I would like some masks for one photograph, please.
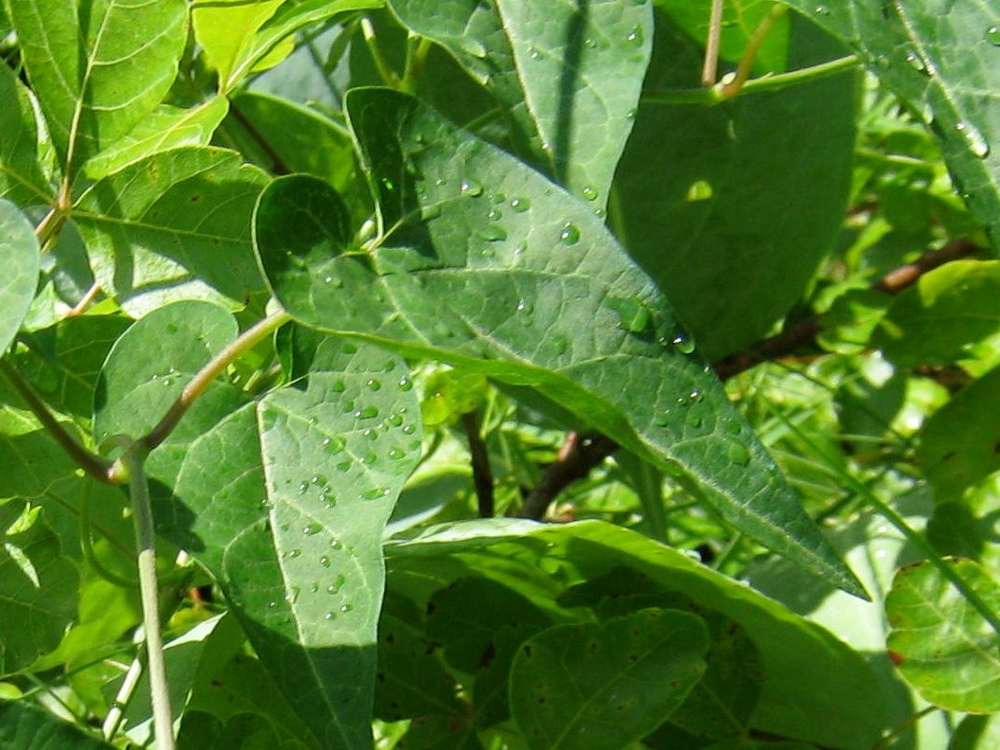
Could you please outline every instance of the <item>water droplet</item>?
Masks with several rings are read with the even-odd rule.
[[[688,398],[693,401],[697,402],[702,400],[703,394],[700,389],[695,388],[689,393]]]
[[[316,521],[307,523],[303,527],[303,534],[310,536],[314,535],[320,532],[323,528],[322,524]]]
[[[312,581],[309,586],[310,592],[315,593],[317,593],[319,589],[320,585],[317,581]]]
[[[327,486],[328,482],[325,476],[317,474],[310,477],[310,482],[313,484]]]
[[[276,607],[277,606],[277,602],[273,600],[268,602],[267,607],[272,609]]]
[[[639,334],[645,332],[649,328],[652,319],[649,309],[639,297],[623,298],[609,297],[607,301],[608,306],[618,314],[620,327],[632,333]]]
[[[381,184],[386,191],[391,192],[395,190],[395,186],[391,179],[387,177],[383,177],[379,180]]]
[[[921,56],[912,52],[906,55],[906,60],[908,64],[919,72],[926,74],[928,73],[928,68]]]
[[[338,574],[335,579],[334,582],[327,586],[326,591],[330,594],[337,594],[340,590],[346,581],[346,577],[342,574]]]
[[[337,470],[341,472],[346,472],[350,470],[352,463],[350,460],[340,461],[336,466]]]
[[[438,203],[424,203],[420,208],[420,219],[425,222],[439,217],[442,213],[442,206]]]
[[[353,416],[358,419],[371,419],[377,417],[379,413],[378,408],[370,405],[354,412]]]
[[[515,311],[529,314],[534,310],[531,304],[525,300],[521,299],[516,305]]]
[[[373,487],[361,493],[361,497],[366,500],[374,500],[388,495],[391,491],[387,488],[379,487]]]
[[[328,620],[328,621],[336,619],[336,615],[333,611],[329,611],[324,614],[324,619]]]
[[[829,15],[830,12],[826,5],[817,5],[813,11],[818,15],[824,16]]]
[[[351,612],[354,606],[349,603],[346,603],[340,607],[340,612],[345,614]]]
[[[515,246],[513,250],[513,260],[515,261],[525,252],[526,248],[526,244],[522,242]]]
[[[565,354],[569,348],[569,340],[565,335],[559,334],[551,340],[551,347],[554,352],[559,355]]]
[[[697,414],[693,412],[689,412],[686,416],[685,423],[693,428],[697,428],[701,427],[702,423],[702,418]]]
[[[399,460],[405,457],[406,455],[405,451],[397,447],[393,447],[388,454],[389,458],[395,460]]]
[[[584,41],[585,46],[590,49],[596,48],[597,44],[593,38],[587,37]]]
[[[411,435],[416,432],[416,428],[413,424],[408,424],[402,427],[402,431],[404,434]]]
[[[475,180],[471,179],[466,179],[462,181],[460,188],[463,195],[475,197],[481,196],[483,192],[483,188],[481,184]]]
[[[734,463],[744,466],[748,464],[751,457],[749,451],[741,444],[733,442],[729,444],[728,451],[728,459]]]
[[[502,218],[502,213],[498,208],[493,208],[488,212],[487,217],[492,220],[496,221]]]
[[[996,46],[1000,46],[1000,26],[994,25],[986,30],[986,37],[987,41]]]
[[[679,333],[672,338],[670,342],[677,350],[684,354],[690,354],[694,352],[695,348],[695,342],[691,337],[683,333]]]
[[[303,481],[298,486],[299,494],[303,494],[307,492],[309,485],[307,482]]]
[[[487,224],[479,227],[475,232],[476,236],[484,240],[492,242],[506,240],[508,236],[507,231],[501,226],[493,224]]]
[[[338,454],[343,451],[346,446],[346,439],[339,437],[329,438],[323,438],[322,447],[327,454],[334,455]]]
[[[528,198],[515,197],[510,200],[510,206],[515,212],[522,213],[526,211],[530,208],[530,202]]]
[[[592,186],[588,185],[582,188],[582,194],[585,199],[589,201],[593,201],[597,199],[600,193]]]
[[[727,430],[730,434],[736,435],[740,435],[742,432],[742,426],[740,422],[734,419],[730,419],[725,421],[725,426]]]
[[[288,552],[287,555],[288,558],[293,559],[301,555],[302,550],[298,548],[294,548]]]
[[[529,50],[529,55],[530,59],[535,60],[540,59],[541,55],[540,51],[532,45]]]
[[[398,386],[400,390],[404,391],[408,391],[412,390],[413,386],[412,381],[407,377],[403,375],[398,382]]]
[[[334,549],[339,549],[343,546],[340,540],[336,538],[331,538],[330,547]]]
[[[378,458],[377,454],[369,450],[360,460],[360,462],[366,465],[371,465],[377,462]]]
[[[293,605],[297,600],[299,596],[300,591],[299,587],[292,586],[286,593],[284,597],[285,601]]]
[[[487,53],[487,48],[481,41],[473,37],[467,36],[463,36],[460,42],[461,48],[466,52],[477,58],[482,59],[486,57]]]
[[[713,189],[712,184],[704,180],[697,180],[689,186],[684,200],[691,202],[696,202],[710,199],[713,195]]]
[[[633,107],[626,112],[626,119],[631,120],[635,120],[637,113],[637,108]]]
[[[565,245],[570,246],[576,244],[580,239],[580,231],[572,222],[565,222],[559,236],[561,242]]]
[[[356,403],[354,399],[350,399],[343,403],[344,413],[356,411]]]
[[[323,567],[328,568],[331,566],[331,560],[328,555],[323,555],[319,558],[319,562]]]
[[[971,153],[978,158],[984,158],[989,155],[990,151],[989,145],[981,131],[973,125],[965,120],[956,124],[955,129],[963,138]]]
[[[664,412],[655,415],[653,419],[654,425],[662,427],[668,426],[670,423],[670,417],[669,412]]]
[[[626,41],[637,46],[642,45],[644,38],[643,32],[641,26],[635,26],[626,37]]]
[[[346,385],[344,381],[340,380],[334,382],[330,388],[330,391],[334,393],[341,393],[345,391]]]

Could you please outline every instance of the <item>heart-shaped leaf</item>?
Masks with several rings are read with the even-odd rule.
[[[694,344],[679,327],[667,302],[649,278],[634,265],[590,208],[506,154],[454,126],[413,98],[386,89],[353,90],[347,98],[349,118],[377,193],[382,234],[370,248],[351,247],[344,231],[338,195],[322,182],[302,176],[275,181],[260,198],[255,216],[255,243],[262,269],[279,302],[300,322],[323,330],[358,334],[401,352],[458,363],[509,384],[528,386],[690,486],[734,526],[839,586],[860,594],[861,588],[835,555],[703,361],[692,355]]]

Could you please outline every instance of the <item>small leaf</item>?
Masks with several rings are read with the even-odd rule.
[[[674,712],[704,673],[709,634],[699,617],[674,610],[647,609],[599,624],[558,625],[543,631],[522,644],[511,668],[511,709],[530,747],[537,750],[622,748],[651,732]]]
[[[54,143],[64,164],[71,157],[75,166],[122,138],[163,100],[173,82],[187,38],[187,3],[183,0],[160,0],[152,3],[129,0],[100,0],[85,5],[85,13],[75,0],[12,0],[8,6],[30,81],[46,119]]]
[[[337,220],[339,197],[325,184],[300,175],[278,180],[261,196],[255,216],[255,242],[261,266],[279,302],[301,323],[328,331],[357,334],[408,355],[431,356],[514,385],[530,385],[544,397],[686,483],[737,528],[842,587],[860,594],[861,588],[840,563],[705,364],[692,354],[694,345],[676,323],[671,308],[652,282],[634,265],[589,208],[509,156],[458,129],[414,99],[385,89],[352,90],[346,107],[377,191],[383,235],[369,251],[351,246]],[[640,332],[607,303],[612,298],[629,300],[631,310],[645,309]]]
[[[4,270],[3,284],[0,288],[0,352],[4,352],[13,340],[33,300],[38,283],[40,251],[33,226],[19,209],[7,200],[0,198],[0,265]]]
[[[887,648],[903,677],[927,700],[943,709],[973,713],[990,713],[1000,710],[1000,659],[998,655],[998,633],[932,564],[921,563],[899,570],[885,604],[886,614],[892,629],[887,639]],[[981,566],[969,560],[948,560],[947,564],[973,589],[994,612],[1000,611],[1000,588]]]

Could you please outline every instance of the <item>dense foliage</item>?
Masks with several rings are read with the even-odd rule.
[[[189,748],[482,748],[492,750],[994,748],[1000,740],[1000,594],[995,526],[1000,496],[1000,148],[1000,1],[727,0],[716,18],[712,0],[198,0],[3,0],[0,78],[0,532],[0,746],[32,750],[151,746]],[[174,733],[166,729],[157,671],[160,613]]]

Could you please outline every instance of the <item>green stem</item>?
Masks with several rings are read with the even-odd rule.
[[[376,34],[373,25],[369,19],[366,17],[361,19],[361,26],[363,37],[372,57],[376,68],[385,85],[396,89],[400,89],[400,80],[398,76],[392,69],[382,52],[377,43]]]
[[[102,733],[106,741],[110,742],[117,733],[124,718],[125,711],[139,683],[142,672],[142,662],[137,656],[130,665],[108,713],[102,725]]]
[[[243,354],[280,327],[292,319],[285,311],[280,311],[263,319],[247,330],[206,364],[185,387],[180,395],[157,425],[148,433],[137,441],[146,453],[150,452],[166,439],[193,403],[226,368]]]
[[[720,42],[723,5],[723,0],[712,0],[708,30],[706,41],[706,48],[701,80],[703,86],[710,87],[715,84],[717,76],[719,48]]]
[[[753,32],[742,57],[738,63],[734,78],[721,86],[720,92],[724,98],[731,98],[740,92],[749,79],[753,64],[762,45],[776,22],[787,13],[789,7],[775,4]]]
[[[110,475],[111,464],[105,459],[88,451],[69,434],[50,411],[28,382],[24,379],[13,365],[4,358],[0,358],[0,370],[24,401],[30,410],[68,455],[93,478],[106,483],[114,483]]]
[[[407,41],[407,55],[404,73],[400,82],[400,90],[406,93],[414,93],[419,79],[423,71],[431,45],[430,39],[411,34]]]
[[[145,641],[148,664],[156,747],[157,750],[175,750],[173,724],[159,615],[158,584],[156,569],[155,536],[149,491],[143,464],[148,453],[138,441],[127,448],[121,459],[128,472],[138,556],[138,566]]]
[[[739,90],[739,94],[778,90],[797,84],[821,79],[855,67],[861,62],[857,55],[849,55],[834,60],[785,73],[769,74],[756,79],[746,81]],[[676,89],[643,93],[642,103],[659,104],[697,104],[714,106],[732,97],[723,96],[721,85],[706,89]]]

